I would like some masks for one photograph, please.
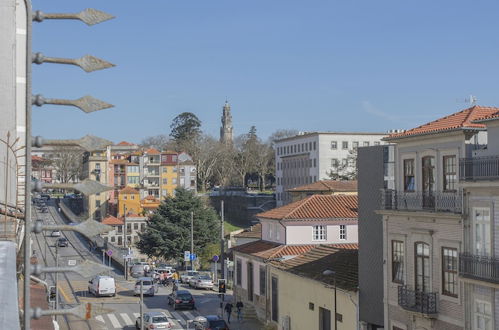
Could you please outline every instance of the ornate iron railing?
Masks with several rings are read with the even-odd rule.
[[[431,293],[427,292],[417,291],[408,289],[407,286],[398,286],[398,303],[403,309],[414,312],[418,312],[424,314],[428,316],[434,315],[438,313],[437,302],[438,294],[434,292]]]
[[[495,283],[499,283],[499,259],[491,257],[475,255],[465,253],[461,253],[459,260],[459,274],[463,277]]]
[[[489,156],[485,157],[461,158],[459,164],[460,172],[460,180],[468,181],[479,180],[484,180],[499,179],[499,156]]]
[[[419,191],[415,192],[402,192],[390,189],[382,189],[382,209],[389,210],[425,211],[462,213],[462,191],[451,191],[441,192],[437,191],[431,192],[423,192]]]

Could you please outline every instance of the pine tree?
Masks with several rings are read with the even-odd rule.
[[[168,260],[173,259],[182,259],[184,251],[189,251],[191,244],[191,212],[193,212],[194,224],[194,253],[200,254],[203,249],[211,243],[217,242],[220,230],[220,222],[214,209],[206,204],[203,200],[192,192],[184,189],[177,189],[174,197],[169,197],[163,201],[159,207],[151,217],[144,232],[139,235],[140,239],[137,243],[138,249],[143,253],[151,257],[154,256]]]

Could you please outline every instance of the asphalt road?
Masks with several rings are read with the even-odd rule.
[[[139,316],[140,309],[139,298],[133,295],[134,280],[125,281],[120,270],[113,268],[109,275],[115,277],[117,292],[116,297],[95,297],[88,293],[88,284],[89,278],[85,278],[75,273],[67,273],[59,274],[58,284],[59,288],[60,304],[59,308],[70,308],[82,303],[92,302],[95,306],[104,308],[108,311],[89,320],[81,320],[72,316],[60,316],[58,320],[61,329],[81,330],[100,329],[135,329],[135,320]],[[39,261],[44,263],[48,266],[55,266],[57,261],[60,266],[76,265],[84,260],[90,260],[102,263],[102,256],[99,251],[90,251],[87,243],[79,234],[69,231],[64,231],[61,235],[70,241],[69,247],[56,247],[57,237],[50,237],[51,232],[33,235],[33,246]],[[176,329],[188,329],[191,320],[200,315],[220,314],[220,299],[215,291],[189,289],[187,285],[181,285],[181,289],[188,289],[194,297],[196,304],[196,310],[180,310],[174,311],[172,307],[167,305],[167,297],[172,289],[168,287],[160,287],[154,297],[144,297],[144,311],[163,311],[173,322]],[[49,213],[34,212],[34,219],[43,219],[45,224],[65,224],[64,218],[58,212],[52,200],[48,204]],[[51,285],[55,285],[55,274],[45,274],[40,276]]]

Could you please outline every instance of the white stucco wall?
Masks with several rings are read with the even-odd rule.
[[[284,225],[280,224],[278,220],[270,220],[260,219],[262,226],[262,238],[263,240],[275,242],[281,244],[289,244],[285,241],[286,239],[286,231]]]
[[[335,224],[336,225],[327,225],[326,240],[324,241],[313,241],[313,229],[314,223],[309,225],[291,226],[287,226],[286,229],[287,236],[286,239],[288,244],[330,244],[353,243],[358,243],[358,224],[346,224],[347,235],[345,240],[339,240],[339,232],[340,226]]]

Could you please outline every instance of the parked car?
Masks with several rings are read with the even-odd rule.
[[[152,277],[141,277],[135,284],[134,291],[134,295],[140,295],[141,289],[141,280],[142,282],[142,291],[143,295],[145,295],[154,296],[154,295],[156,291],[156,286]]]
[[[136,329],[141,329],[141,324],[143,318],[144,321],[144,329],[168,329],[173,327],[173,322],[169,320],[165,313],[161,312],[147,312],[142,315],[142,319],[140,316],[137,318],[135,323]]]
[[[168,305],[172,305],[175,311],[179,308],[185,308],[194,309],[195,307],[195,303],[194,299],[192,295],[189,291],[185,290],[179,290],[172,292],[168,297]]]
[[[206,316],[197,316],[193,321],[193,325],[195,330],[206,330],[210,329],[217,330],[229,330],[229,328],[226,322],[218,316],[216,315],[208,315]]]
[[[52,231],[50,236],[53,237],[60,237],[61,235],[61,231],[59,230],[56,230]]]
[[[69,242],[66,238],[62,237],[57,240],[57,246],[60,247],[67,247],[69,246]]]
[[[190,278],[199,274],[197,271],[188,271],[180,275],[180,281],[183,283],[189,283]]]
[[[91,280],[89,282],[88,289],[89,293],[93,294],[97,297],[104,296],[116,296],[116,290],[115,281],[113,277],[109,276],[96,276]]]
[[[196,289],[200,288],[209,289],[211,290],[213,287],[213,282],[212,278],[208,275],[197,275],[190,278],[189,282],[189,286],[194,288]]]

